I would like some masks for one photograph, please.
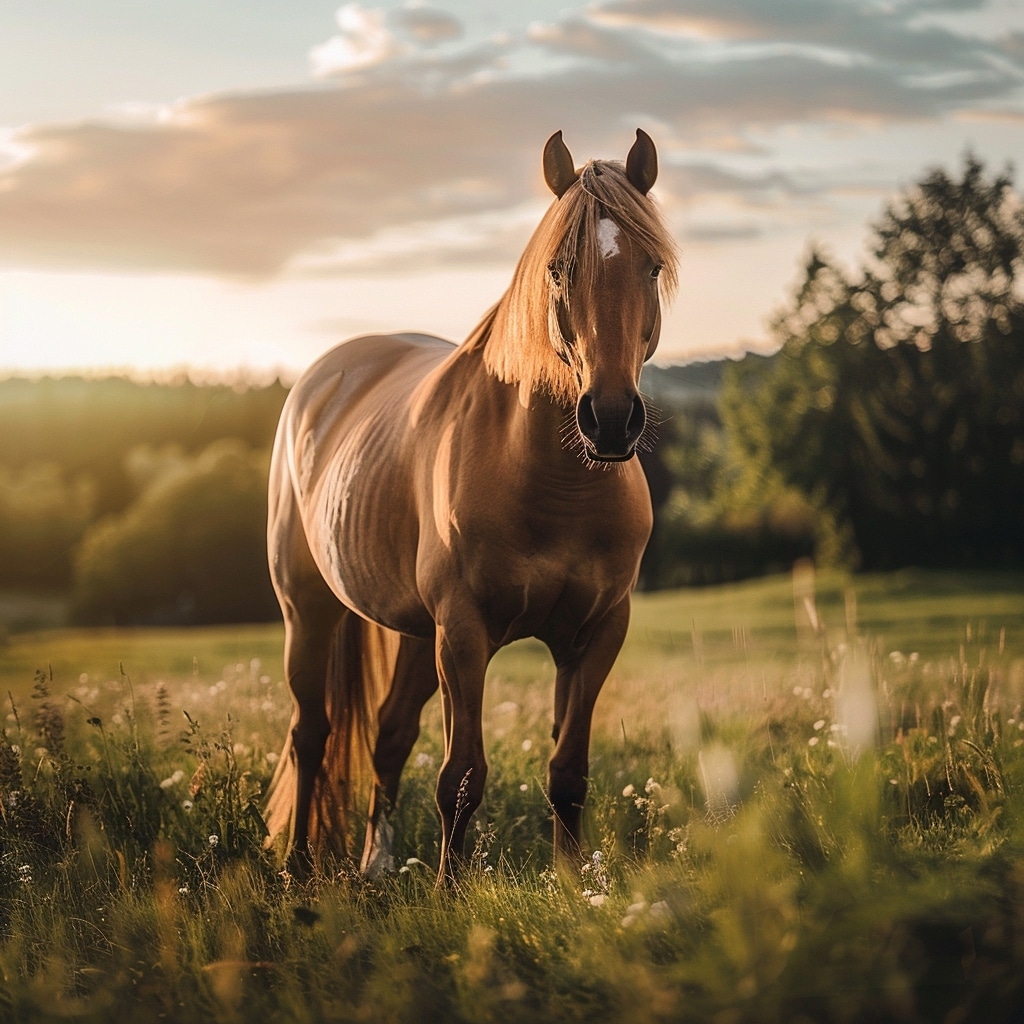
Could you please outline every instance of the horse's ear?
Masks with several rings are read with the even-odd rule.
[[[654,143],[647,133],[638,128],[636,132],[636,140],[629,152],[626,162],[626,173],[628,179],[638,191],[646,195],[654,184],[658,173],[658,164],[657,153]]]
[[[543,168],[546,182],[553,193],[560,198],[578,178],[570,152],[562,140],[562,132],[559,130],[550,137],[545,146],[543,156]]]

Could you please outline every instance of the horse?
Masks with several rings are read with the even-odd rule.
[[[678,267],[675,244],[649,192],[659,172],[655,144],[639,129],[625,162],[593,160],[577,170],[559,131],[543,147],[543,176],[555,197],[518,261],[509,289],[460,345],[419,333],[360,336],[337,345],[303,374],[288,394],[274,443],[269,484],[268,558],[285,625],[284,666],[293,701],[292,721],[269,791],[265,814],[271,844],[287,833],[286,869],[304,876],[330,852],[348,856],[356,799],[369,797],[360,870],[370,876],[393,868],[391,815],[404,765],[419,734],[422,707],[440,688],[445,752],[435,792],[441,830],[437,885],[452,884],[463,866],[467,824],[482,800],[487,770],[481,723],[485,669],[499,647],[530,636],[547,644],[555,664],[553,747],[546,784],[554,821],[554,863],[563,866],[581,855],[581,815],[587,791],[592,709],[627,632],[631,594],[652,525],[651,499],[636,453],[649,441],[649,415],[639,391],[640,370],[656,349],[661,329],[660,292],[672,292]]]

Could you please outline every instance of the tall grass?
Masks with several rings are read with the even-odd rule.
[[[0,1020],[531,1021],[946,1021],[1018,1019],[1024,1005],[1024,661],[1017,647],[1024,622],[1014,602],[989,607],[987,622],[945,623],[948,607],[970,608],[972,595],[955,595],[918,650],[895,613],[889,621],[898,649],[863,627],[868,601],[779,583],[640,601],[631,642],[602,702],[591,760],[590,847],[573,872],[553,874],[542,780],[548,753],[550,688],[542,653],[525,644],[495,664],[487,715],[489,790],[474,827],[472,864],[455,893],[433,890],[438,831],[431,792],[442,752],[436,708],[428,708],[423,738],[412,755],[396,815],[399,873],[370,882],[341,862],[302,884],[282,872],[277,851],[263,850],[262,798],[290,710],[278,670],[253,659],[235,661],[215,678],[196,667],[139,682],[123,669],[101,676],[45,669],[11,692],[0,751]],[[735,617],[729,628],[698,618],[718,601]],[[47,637],[32,641],[45,660]]]

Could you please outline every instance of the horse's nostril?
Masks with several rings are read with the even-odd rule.
[[[646,424],[646,409],[643,400],[638,394],[633,400],[632,406],[626,426],[626,432],[627,438],[631,443],[635,443],[639,439],[643,432]]]
[[[578,428],[583,436],[592,439],[596,437],[599,429],[599,424],[594,409],[592,397],[588,392],[581,396],[577,405],[576,416]]]

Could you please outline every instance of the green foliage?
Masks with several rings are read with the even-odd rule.
[[[1008,175],[988,179],[980,162],[968,157],[960,180],[936,170],[892,204],[874,230],[873,259],[857,278],[849,276],[816,251],[809,258],[803,283],[773,325],[781,350],[769,360],[748,358],[729,372],[721,408],[738,472],[730,497],[742,505],[750,494],[798,489],[821,515],[815,546],[829,561],[858,554],[864,566],[1021,564],[1019,509],[1024,498],[1024,443],[1021,418],[1024,405],[1024,315],[1019,276],[1024,268],[1024,216]]]
[[[88,380],[77,378],[30,380],[17,378],[0,381],[0,435],[4,440],[0,455],[0,589],[65,591],[70,584],[75,550],[86,530],[104,516],[122,514],[138,496],[144,482],[140,473],[140,452],[165,452],[174,445],[182,458],[193,458],[220,438],[235,438],[251,449],[262,450],[270,446],[286,390],[280,382],[264,387],[199,386],[183,380],[168,384],[145,384],[123,379]]]
[[[179,623],[259,620],[275,617],[276,607],[265,562],[266,496],[266,454],[247,451],[239,442],[220,441],[193,459],[171,459],[161,472],[154,472],[138,500],[123,514],[100,521],[85,537],[76,556],[74,600],[75,616],[82,622],[127,624],[144,622]]]
[[[81,476],[69,479],[61,467],[52,463],[37,463],[20,470],[0,465],[0,562],[4,585],[36,588],[59,586],[69,578],[72,552],[93,517],[95,506],[95,489],[89,477]]]
[[[901,576],[867,580],[857,606],[838,581],[780,581],[688,594],[655,594],[640,601],[625,666],[601,703],[591,759],[590,847],[575,867],[557,875],[548,868],[546,806],[538,788],[548,751],[549,667],[532,645],[513,650],[492,676],[485,724],[491,765],[487,802],[477,817],[473,866],[454,893],[433,891],[436,826],[432,789],[443,748],[439,707],[431,705],[395,812],[400,872],[370,882],[342,862],[300,885],[264,850],[258,807],[289,718],[285,685],[256,660],[238,660],[213,675],[208,667],[227,631],[177,634],[181,653],[154,652],[154,661],[186,666],[145,683],[54,669],[22,681],[0,740],[0,1020],[339,1021],[888,1021],[1016,1019],[1024,1002],[1021,902],[1024,897],[1024,700],[1019,599],[961,581]],[[985,614],[988,629],[945,624],[952,607]],[[698,650],[692,621],[702,614],[706,637]],[[900,650],[876,639],[880,628],[899,636]],[[888,606],[896,613],[864,630]]]

